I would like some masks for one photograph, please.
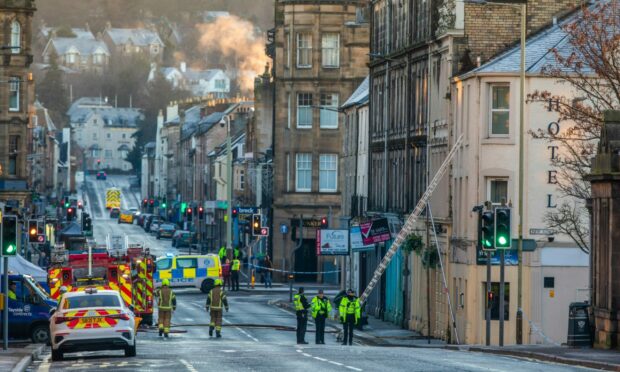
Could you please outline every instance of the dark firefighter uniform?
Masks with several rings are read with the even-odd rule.
[[[339,313],[343,326],[344,336],[342,345],[352,345],[353,333],[353,329],[360,319],[361,311],[359,300],[350,288],[347,292],[347,296],[342,299],[339,306]]]
[[[172,311],[176,310],[176,297],[172,290],[169,286],[169,280],[164,278],[162,282],[162,286],[157,290],[156,294],[158,297],[157,305],[158,303],[158,316],[159,336],[162,336],[162,334],[166,337],[168,337],[170,326]]]
[[[294,300],[293,302],[295,307],[297,320],[297,327],[296,331],[297,339],[297,344],[308,344],[305,340],[305,336],[307,325],[307,318],[308,312],[307,310],[310,306],[304,294],[304,288],[300,287],[298,290],[298,294],[294,295]]]
[[[223,288],[223,283],[221,279],[217,279],[215,282],[215,286],[209,293],[206,302],[206,309],[210,314],[209,336],[213,336],[213,331],[215,328],[217,338],[221,337],[223,306],[228,313],[229,308],[226,294]]]
[[[324,344],[325,321],[332,309],[331,303],[328,298],[324,297],[323,290],[319,290],[319,295],[313,298],[311,307],[312,313],[312,317],[314,318],[316,327],[315,340],[316,344]]]

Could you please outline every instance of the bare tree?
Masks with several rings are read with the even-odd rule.
[[[620,8],[616,1],[588,7],[584,7],[576,20],[563,26],[568,43],[559,48],[552,50],[556,63],[545,67],[542,72],[547,76],[571,86],[576,98],[560,95],[555,95],[547,91],[537,91],[528,95],[528,102],[543,102],[551,109],[558,113],[558,122],[565,126],[565,130],[556,132],[539,130],[530,132],[535,138],[557,143],[560,156],[556,156],[552,161],[552,165],[557,169],[557,185],[562,196],[578,199],[576,203],[564,202],[554,211],[546,214],[545,220],[549,227],[570,236],[583,251],[589,252],[588,244],[589,240],[588,215],[585,202],[590,196],[590,185],[584,178],[590,171],[590,159],[594,156],[600,135],[602,115],[605,110],[618,109],[620,101]]]

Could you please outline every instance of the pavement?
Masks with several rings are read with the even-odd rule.
[[[501,347],[492,347],[472,345],[465,346],[449,345],[448,349],[474,352],[491,353],[493,354],[525,358],[568,365],[611,371],[620,371],[620,352],[611,350],[604,350],[563,346],[535,345],[513,345]]]
[[[5,371],[20,372],[25,371],[34,359],[38,358],[44,349],[46,345],[38,344],[29,344],[22,347],[10,345],[8,350],[0,350],[0,371]]]

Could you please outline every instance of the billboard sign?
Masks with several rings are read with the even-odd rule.
[[[317,255],[349,255],[349,230],[316,229],[316,243]]]
[[[391,238],[390,228],[388,222],[387,218],[381,218],[376,220],[371,221],[360,224],[361,231],[362,237],[362,241],[364,245],[370,245],[390,240]]]

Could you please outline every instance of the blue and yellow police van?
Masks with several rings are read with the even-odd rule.
[[[213,287],[216,279],[221,279],[222,275],[222,270],[219,258],[216,254],[208,254],[204,255],[169,255],[156,259],[156,270],[153,276],[155,288],[161,287],[162,279],[168,279],[172,288],[176,288],[193,287],[199,289],[204,293],[208,293]]]

